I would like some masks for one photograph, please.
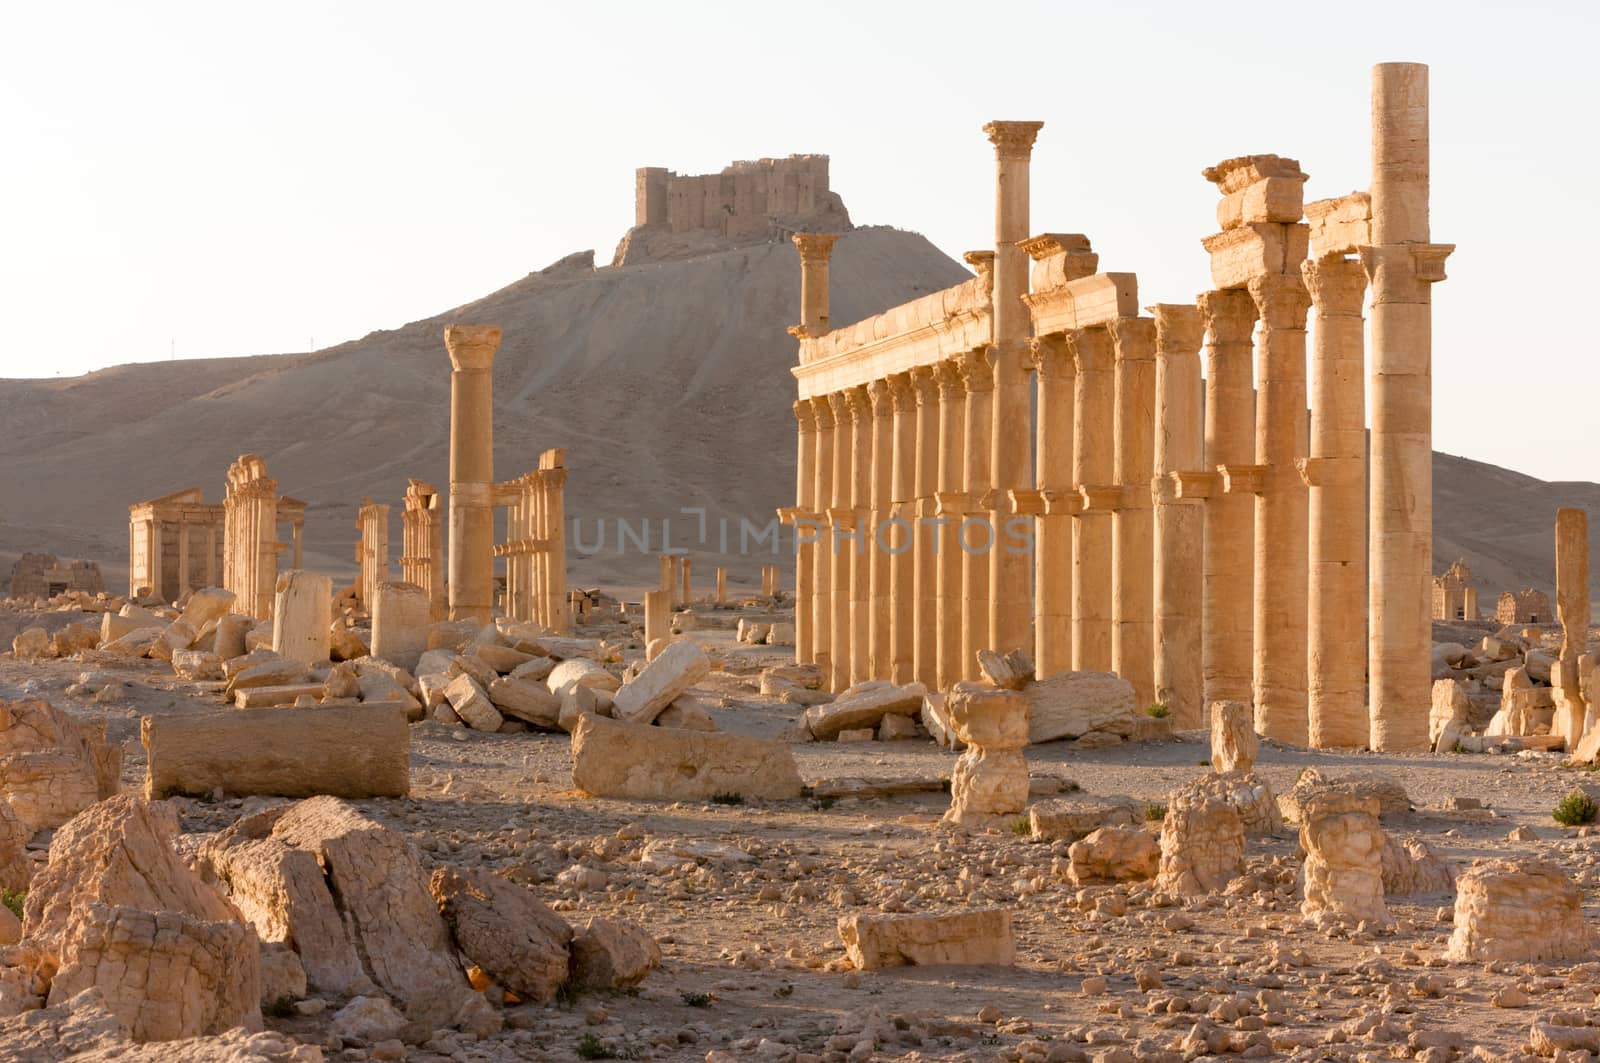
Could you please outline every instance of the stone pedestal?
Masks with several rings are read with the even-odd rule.
[[[376,586],[372,610],[372,636],[371,655],[390,662],[409,672],[415,672],[422,653],[428,649],[428,632],[430,624],[430,604],[426,590],[413,584],[401,582],[384,582]]]
[[[945,703],[955,735],[968,747],[953,769],[951,786],[952,802],[944,821],[959,823],[1020,814],[1028,802],[1028,771],[1022,750],[1028,743],[1028,701],[1022,692],[992,687],[985,683],[961,682],[951,688]]]
[[[1479,962],[1546,963],[1589,959],[1593,938],[1582,914],[1583,894],[1577,883],[1560,867],[1540,860],[1517,858],[1478,861],[1457,879],[1453,932],[1444,957],[1452,962]]]
[[[1151,494],[1154,506],[1154,559],[1153,676],[1155,701],[1168,707],[1175,729],[1192,729],[1203,725],[1203,636],[1202,607],[1205,525],[1205,500],[1179,496],[1179,479],[1170,474],[1198,472],[1203,460],[1203,394],[1198,354],[1203,330],[1201,314],[1195,305],[1159,304],[1150,308],[1156,326],[1156,351],[1154,469]]]
[[[1423,64],[1391,63],[1374,66],[1372,86],[1372,246],[1361,249],[1361,257],[1372,287],[1372,403],[1369,562],[1369,663],[1371,747],[1382,752],[1425,750],[1430,677],[1432,543],[1431,284],[1444,279],[1444,260],[1454,245],[1429,244],[1428,209],[1429,191],[1428,74]]]
[[[486,624],[491,618],[494,594],[494,517],[491,496],[493,480],[493,361],[502,337],[498,326],[452,325],[444,330],[444,339],[452,363],[449,522],[449,562],[448,593],[451,619],[473,618]]]
[[[1082,508],[1074,517],[1072,595],[1072,669],[1082,671],[1110,671],[1112,667],[1112,583],[1113,541],[1111,512],[1120,493],[1112,484],[1115,470],[1113,448],[1106,445],[1115,435],[1114,365],[1111,338],[1105,327],[1073,331],[1068,337],[1075,365],[1074,481],[1082,498]]]
[[[1198,789],[1177,791],[1173,795],[1161,830],[1160,843],[1161,855],[1157,880],[1157,890],[1180,897],[1205,895],[1222,889],[1243,870],[1244,834],[1239,812],[1227,801]]]
[[[301,571],[288,571],[278,577],[273,610],[273,650],[281,656],[308,666],[325,665],[330,656],[330,630],[332,622],[332,582],[328,576]]]
[[[1232,701],[1210,703],[1211,763],[1214,771],[1221,773],[1248,773],[1252,771],[1259,744],[1254,728],[1253,710],[1248,703]]]
[[[1306,855],[1302,914],[1308,918],[1326,914],[1382,925],[1390,921],[1384,898],[1382,860],[1385,838],[1378,821],[1379,804],[1376,799],[1333,790],[1315,795],[1303,808],[1300,840]]]

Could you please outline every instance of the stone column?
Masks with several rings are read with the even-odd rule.
[[[871,409],[871,473],[862,530],[864,557],[868,565],[867,662],[861,679],[888,679],[892,672],[892,652],[889,597],[891,555],[879,545],[879,527],[889,518],[893,483],[893,401],[888,380],[879,378],[867,386]]]
[[[1071,494],[1074,486],[1075,376],[1072,352],[1060,334],[1034,340],[1037,375],[1037,483],[1046,510],[1036,521],[1035,560],[1035,672],[1041,678],[1072,669],[1073,519],[1060,509],[1061,501]]]
[[[931,690],[938,688],[938,621],[937,560],[933,548],[935,527],[928,522],[937,519],[937,493],[940,450],[938,388],[933,367],[918,367],[910,372],[915,402],[915,467],[912,494],[915,504],[909,518],[913,523],[913,579],[915,604],[912,612],[913,644],[913,678]]]
[[[1426,750],[1430,694],[1432,535],[1431,284],[1444,279],[1444,260],[1454,246],[1429,243],[1428,72],[1424,64],[1392,63],[1374,66],[1372,82],[1372,247],[1362,248],[1362,260],[1372,286],[1372,401],[1369,574],[1369,666],[1371,746],[1378,751]]]
[[[1155,700],[1153,661],[1153,518],[1150,485],[1154,467],[1155,365],[1156,325],[1151,318],[1120,318],[1109,324],[1114,354],[1114,421],[1115,425],[1114,480],[1120,492],[1112,520],[1113,540],[1112,582],[1113,586],[1112,669],[1134,686],[1137,705],[1142,708]]]
[[[816,543],[812,549],[811,606],[811,662],[817,664],[825,681],[831,679],[832,659],[831,633],[832,617],[833,542],[828,509],[832,505],[834,464],[835,422],[830,402],[825,396],[810,399],[811,413],[817,427],[812,467],[814,475],[811,491],[812,509],[810,514],[817,522]]]
[[[1223,701],[1252,702],[1254,577],[1253,562],[1254,497],[1215,489],[1206,503],[1204,550],[1202,664],[1204,675],[1204,705]],[[1251,347],[1256,311],[1252,298],[1243,290],[1216,290],[1201,294],[1198,301],[1207,336],[1204,465],[1209,468],[1246,467],[1254,462],[1253,427],[1255,406]]]
[[[881,675],[900,685],[913,681],[915,649],[914,550],[916,451],[917,405],[910,372],[888,377],[893,407],[892,430],[892,465],[889,488],[889,505],[884,512],[894,520],[875,540],[875,548],[886,554],[888,569],[889,652],[888,670]]]
[[[292,554],[292,566],[297,569],[303,566],[303,526],[297,523],[291,526]]]
[[[872,403],[865,384],[847,389],[852,426],[851,479],[847,505],[851,508],[853,537],[849,542],[849,683],[854,684],[872,678],[869,661],[871,608],[870,583],[870,558],[868,547],[872,486],[873,424]]]
[[[676,567],[676,560],[674,556],[669,554],[658,555],[659,575],[659,589],[668,593],[669,601],[675,603],[677,590]],[[663,543],[664,549],[669,544]]]
[[[935,537],[937,594],[937,688],[945,691],[962,678],[962,551],[959,544],[960,526],[967,510],[963,487],[964,481],[966,394],[963,376],[953,361],[938,363],[935,371],[939,394],[937,519],[944,523],[931,525]]]
[[[206,526],[205,586],[209,588],[218,586],[217,557],[218,553],[217,540],[217,528],[215,522]]]
[[[829,690],[839,691],[848,687],[851,667],[851,628],[850,624],[851,574],[851,554],[855,533],[854,512],[849,508],[853,481],[852,465],[855,443],[853,417],[849,396],[841,390],[828,396],[835,423],[833,455],[832,491],[829,510],[832,557],[830,597],[831,605]]]
[[[1082,509],[1074,516],[1073,555],[1072,669],[1109,671],[1112,667],[1112,506],[1115,502],[1114,473],[1115,389],[1112,345],[1109,333],[1104,327],[1077,330],[1067,335],[1075,367],[1074,481],[1082,498]]]
[[[718,566],[715,570],[715,605],[724,606],[727,602],[727,571],[725,567]],[[800,600],[799,589],[797,585],[796,596],[796,607],[797,611],[801,608],[799,604]],[[798,641],[800,627],[797,615],[796,636]],[[797,584],[800,569],[797,565]]]
[[[164,573],[163,542],[164,524],[159,520],[152,520],[149,552],[150,584],[152,596],[166,602],[164,588]]]
[[[680,585],[680,600],[683,608],[688,609],[693,607],[694,601],[692,587],[692,559],[686,555],[679,558],[681,584]]]
[[[186,518],[180,516],[178,538],[178,582],[177,593],[180,598],[191,590],[190,569],[190,544],[189,526]]]
[[[1577,508],[1562,508],[1557,510],[1555,530],[1556,570],[1556,611],[1563,629],[1563,639],[1557,668],[1562,696],[1569,711],[1556,713],[1557,724],[1564,724],[1568,752],[1575,751],[1582,734],[1585,717],[1579,658],[1586,653],[1591,619],[1587,511]]]
[[[962,574],[962,634],[959,672],[961,679],[972,680],[981,676],[975,659],[978,651],[989,647],[991,634],[990,553],[1000,548],[999,530],[993,522],[991,466],[992,454],[994,373],[987,348],[965,352],[956,359],[968,397],[965,408],[963,486],[966,508],[960,539]]]
[[[829,332],[829,266],[832,250],[839,235],[819,233],[795,233],[792,238],[801,258],[801,323],[799,327],[805,336],[817,337]]]
[[[1042,121],[995,121],[984,126],[996,152],[994,305],[993,346],[989,356],[993,366],[992,437],[982,491],[993,491],[989,518],[996,537],[987,556],[978,558],[988,566],[989,615],[985,634],[976,639],[977,648],[991,648],[1003,653],[1030,646],[1030,559],[1026,553],[1007,549],[1006,523],[1012,514],[1010,490],[1033,487],[1030,448],[1029,312],[1021,299],[1029,291],[1029,255],[1018,245],[1029,237],[1029,163],[1034,142]],[[969,676],[977,677],[974,651],[968,651]]]
[[[1307,602],[1308,498],[1296,464],[1308,449],[1305,316],[1310,302],[1300,276],[1271,274],[1250,279],[1249,288],[1261,321],[1257,350],[1256,464],[1262,467],[1255,526],[1254,697],[1259,734],[1298,746],[1307,744]]]
[[[664,590],[646,591],[643,597],[644,629],[644,638],[646,649],[658,639],[671,639],[671,592]]]
[[[1334,255],[1303,263],[1302,275],[1316,312],[1312,364],[1310,456],[1302,462],[1302,477],[1309,490],[1308,657],[1308,743],[1315,748],[1365,748],[1369,739],[1365,672],[1366,580],[1364,345],[1362,310],[1366,279],[1359,262]]]
[[[572,617],[568,593],[565,542],[564,485],[568,474],[566,468],[559,464],[544,470],[544,480],[546,487],[544,514],[546,525],[546,593],[549,604],[548,626],[559,635],[572,634]]]
[[[796,500],[795,547],[795,659],[799,664],[814,660],[815,555],[819,533],[815,526],[806,524],[804,520],[814,517],[818,508],[814,493],[816,477],[815,465],[817,424],[810,400],[798,400],[793,407],[798,427]],[[719,569],[718,597],[720,603],[725,597],[725,570]]]
[[[1154,317],[1156,336],[1154,471],[1151,494],[1154,507],[1153,556],[1154,565],[1153,676],[1155,701],[1168,707],[1176,729],[1195,729],[1205,726],[1202,655],[1205,501],[1178,496],[1179,479],[1171,473],[1194,473],[1203,462],[1202,385],[1198,353],[1203,329],[1200,311],[1193,305],[1159,304],[1149,308]]]
[[[449,523],[449,598],[451,619],[473,618],[487,624],[492,615],[494,581],[494,515],[490,494],[493,481],[493,407],[492,364],[501,340],[500,327],[450,325],[443,334],[452,364]]]

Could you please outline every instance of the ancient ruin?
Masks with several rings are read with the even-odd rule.
[[[1547,594],[1534,588],[1525,588],[1517,592],[1506,591],[1501,594],[1497,601],[1495,616],[1496,622],[1503,625],[1546,624],[1555,622],[1555,614]]]
[[[1477,587],[1473,583],[1470,567],[1464,559],[1457,559],[1443,575],[1433,577],[1433,601],[1432,620],[1479,620],[1480,616]]]
[[[90,561],[76,560],[64,563],[51,554],[24,553],[12,566],[9,588],[9,595],[14,598],[48,599],[73,591],[92,596],[105,590],[98,564]]]

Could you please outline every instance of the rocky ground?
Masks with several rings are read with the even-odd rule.
[[[327,1020],[341,1000],[304,1001],[265,1018],[266,1025],[339,1059],[563,1060],[605,1058],[679,1060],[1172,1060],[1224,1056],[1311,1059],[1513,1059],[1530,1050],[1530,1029],[1540,1019],[1583,1028],[1600,1019],[1600,964],[1449,964],[1441,957],[1451,929],[1451,895],[1390,900],[1394,929],[1319,927],[1299,917],[1298,846],[1293,828],[1248,840],[1248,874],[1218,895],[1176,903],[1142,883],[1077,889],[1064,878],[1067,843],[1032,841],[1022,818],[981,831],[956,831],[939,824],[949,798],[938,791],[884,799],[809,797],[789,802],[651,804],[590,798],[572,789],[569,738],[555,733],[490,734],[428,722],[412,726],[412,797],[356,804],[413,840],[425,867],[486,868],[529,889],[572,922],[592,914],[627,915],[657,938],[665,960],[638,988],[504,1008],[504,1029],[481,1039],[446,1029],[401,1048],[340,1041]],[[1307,766],[1331,776],[1354,770],[1384,773],[1405,787],[1415,811],[1383,819],[1391,835],[1420,837],[1460,869],[1483,856],[1539,855],[1572,873],[1590,901],[1600,872],[1600,834],[1554,824],[1551,806],[1591,777],[1552,754],[1408,756],[1317,752],[1263,745],[1255,770],[1282,795]],[[221,699],[175,677],[165,661],[21,661],[0,655],[0,699],[42,695],[80,719],[107,721],[109,740],[125,744],[124,788],[137,791],[143,780],[139,717],[216,709]],[[852,970],[836,928],[840,916],[862,912],[919,912],[997,905],[1015,908],[1016,966]],[[1128,795],[1151,807],[1151,831],[1171,790],[1209,771],[1206,736],[1189,732],[1169,741],[1082,752],[1059,742],[1027,748],[1035,793],[1044,798],[1070,781],[1092,795]],[[759,668],[784,661],[786,650],[737,645],[730,627],[691,633],[727,663],[696,688],[720,730],[765,737],[789,734],[802,709],[758,694]],[[924,738],[893,742],[797,744],[793,752],[808,785],[839,779],[948,778],[955,758]],[[214,833],[273,799],[176,800],[185,834]],[[124,679],[96,695],[67,691],[89,666]]]

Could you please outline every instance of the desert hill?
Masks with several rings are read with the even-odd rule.
[[[798,319],[798,257],[789,242],[774,240],[668,260],[593,269],[591,254],[574,255],[466,306],[316,353],[125,365],[67,380],[0,380],[0,573],[25,549],[97,559],[112,589],[125,585],[127,505],[195,484],[217,501],[228,464],[241,453],[261,453],[284,493],[307,500],[306,563],[342,575],[353,574],[354,515],[364,495],[394,504],[391,557],[398,557],[400,501],[409,477],[447,484],[449,365],[440,334],[447,321],[499,323],[506,334],[495,368],[496,474],[504,480],[532,468],[546,446],[567,448],[569,516],[582,519],[582,540],[592,547],[604,527],[604,546],[594,557],[572,556],[577,583],[642,584],[655,579],[655,560],[632,544],[619,555],[617,521],[650,521],[651,554],[658,549],[662,518],[671,518],[674,541],[697,548],[698,520],[679,509],[705,507],[709,534],[696,571],[708,582],[714,564],[729,564],[737,583],[749,586],[770,553],[716,560],[719,519],[729,520],[731,550],[737,552],[741,517],[759,526],[794,496],[793,341],[784,328]],[[1600,517],[1600,484],[1550,483],[1459,457],[1435,454],[1436,568],[1464,556],[1475,571],[1485,609],[1503,589],[1526,586],[1552,590],[1554,508],[1584,504]],[[966,269],[917,234],[888,228],[858,228],[840,238],[832,263],[832,321],[844,324],[966,278]]]

